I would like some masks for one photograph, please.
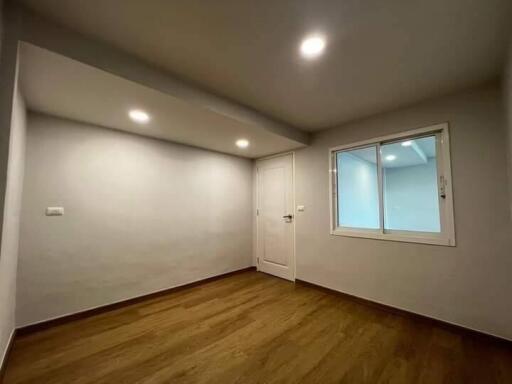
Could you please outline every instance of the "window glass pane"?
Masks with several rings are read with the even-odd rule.
[[[440,232],[440,220],[439,207],[436,147],[436,136],[426,137],[387,144],[381,146],[381,155],[383,171],[384,211],[384,229],[428,232]]]
[[[374,229],[380,229],[379,210],[378,175],[377,168],[377,151],[376,146],[366,148],[340,152],[336,154],[337,167],[338,205],[338,226],[357,228]]]

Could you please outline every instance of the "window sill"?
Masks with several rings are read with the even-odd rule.
[[[331,230],[331,235],[339,236],[363,238],[380,240],[401,242],[425,244],[445,246],[450,246],[454,247],[456,245],[454,239],[448,238],[441,235],[438,236],[419,233],[412,234],[394,233],[382,233],[378,231],[371,231],[349,230],[336,228],[338,229]]]

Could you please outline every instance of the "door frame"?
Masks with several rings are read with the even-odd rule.
[[[275,158],[287,156],[291,155],[292,165],[292,204],[293,210],[292,230],[292,258],[290,261],[292,265],[293,279],[294,283],[296,279],[296,218],[295,183],[295,150],[281,153],[262,157],[255,160],[254,173],[254,197],[255,195],[254,204],[255,228],[254,259],[257,271],[260,271],[259,256],[258,258],[259,252],[258,246],[259,242],[259,235],[258,231],[259,225],[259,217],[258,212],[259,206],[259,183],[258,164],[259,162]]]

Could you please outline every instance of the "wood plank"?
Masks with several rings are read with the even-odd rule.
[[[146,300],[34,333],[16,336],[5,374],[5,384],[52,383],[96,384],[114,383],[317,383],[510,383],[512,378],[512,345],[438,324],[393,313],[311,286],[296,284],[257,272],[248,271]]]

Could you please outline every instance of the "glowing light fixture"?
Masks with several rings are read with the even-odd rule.
[[[129,111],[129,116],[134,122],[143,124],[149,122],[150,118],[149,114],[142,110],[138,109],[134,109]]]
[[[326,43],[325,39],[321,36],[317,35],[313,35],[315,36],[310,36],[305,38],[302,42],[300,46],[300,51],[303,57],[307,59],[311,59],[315,58],[319,56],[323,53],[325,49]]]
[[[247,148],[249,145],[249,141],[246,139],[240,139],[236,141],[236,145],[240,148]]]

